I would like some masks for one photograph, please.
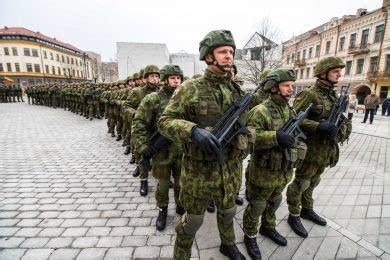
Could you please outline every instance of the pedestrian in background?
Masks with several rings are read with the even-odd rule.
[[[353,117],[353,113],[354,113],[357,107],[358,101],[355,94],[350,94],[349,96],[349,100],[347,108],[348,120],[350,120],[351,121]]]
[[[368,116],[369,113],[370,115],[370,124],[372,124],[374,119],[374,116],[377,105],[378,105],[380,104],[380,100],[378,96],[372,91],[371,90],[371,94],[366,97],[364,101],[365,111],[364,119],[363,119],[362,123],[366,123]]]

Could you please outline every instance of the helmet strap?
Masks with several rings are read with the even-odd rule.
[[[230,68],[233,66],[224,66],[219,64],[215,58],[213,54],[211,54],[212,60],[211,62],[207,61],[206,62],[207,65],[213,65],[215,66],[220,70],[225,73],[230,73],[230,71],[226,71],[225,68],[230,67]]]

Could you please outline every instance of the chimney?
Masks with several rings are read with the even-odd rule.
[[[359,17],[360,17],[367,14],[367,9],[359,8],[358,10],[357,8],[356,16]]]

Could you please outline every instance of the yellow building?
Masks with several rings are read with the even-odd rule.
[[[89,58],[83,51],[67,43],[61,42],[55,38],[51,38],[40,33],[19,27],[5,27],[0,30],[0,78],[12,79],[15,84],[19,84],[26,86],[47,82],[65,82],[91,80],[92,78]]]
[[[314,69],[318,60],[325,57],[334,56],[342,58],[346,62],[346,67],[343,71],[338,85],[339,91],[350,84],[350,92],[356,94],[360,104],[364,101],[365,96],[369,94],[371,90],[376,92],[382,99],[390,97],[390,29],[389,18],[390,0],[384,0],[381,8],[369,12],[365,9],[358,9],[355,15],[345,15],[340,18],[335,17],[330,19],[330,21],[291,39],[283,43],[283,51],[282,55],[284,68],[292,68],[296,71],[297,77],[295,93],[299,91],[303,88],[314,84],[316,79],[314,76]]]

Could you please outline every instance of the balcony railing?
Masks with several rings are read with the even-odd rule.
[[[295,63],[296,66],[301,67],[306,65],[306,60],[304,59],[298,59],[300,60],[296,60]]]
[[[348,50],[348,54],[353,54],[355,55],[367,53],[370,51],[368,47],[369,47],[369,44],[367,43],[363,43],[359,45],[353,45],[349,46]]]
[[[368,72],[367,75],[368,78],[377,78],[386,77],[390,77],[390,70],[386,70],[384,71],[378,71]]]

